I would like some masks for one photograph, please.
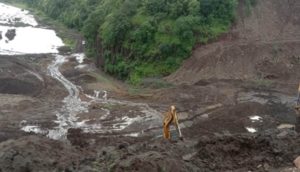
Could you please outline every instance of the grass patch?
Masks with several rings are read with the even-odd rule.
[[[270,88],[272,87],[274,82],[272,80],[262,79],[256,79],[252,81],[251,84],[252,86],[258,89],[265,88]]]

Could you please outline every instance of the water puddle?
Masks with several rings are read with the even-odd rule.
[[[250,127],[246,127],[246,130],[251,133],[256,133],[258,131],[254,128]]]
[[[32,132],[38,134],[46,134],[46,131],[40,129],[40,127],[36,125],[27,125],[29,126],[25,126],[20,129],[22,130],[29,133]]]
[[[111,106],[125,106],[131,108],[129,109],[134,109],[138,108],[139,110],[140,115],[136,115],[133,117],[129,117],[128,115],[124,114],[120,117],[113,120],[113,124],[108,126],[106,125],[98,126],[99,131],[97,131],[98,133],[115,132],[121,131],[126,129],[135,124],[142,125],[146,129],[160,127],[162,119],[159,112],[152,108],[147,104],[141,103],[136,103],[128,101],[112,99],[107,97],[108,93],[104,90],[102,91],[98,91],[94,90],[94,96],[86,94],[87,97],[91,99],[91,102],[110,105]],[[101,109],[109,112],[107,114],[103,116],[99,119],[104,120],[110,117],[110,110],[103,108]],[[124,134],[127,135],[132,135],[130,134],[136,135],[141,132],[134,132],[129,134]],[[133,113],[133,111],[130,111],[126,113]],[[87,131],[90,132],[94,132],[92,131]]]
[[[52,30],[41,28],[37,28],[38,24],[33,15],[29,14],[29,11],[20,9],[15,7],[0,3],[0,55],[10,55],[29,54],[52,53],[58,53],[57,48],[64,45],[62,40],[57,36],[54,30]]]
[[[73,68],[78,69],[80,70],[81,69],[86,69],[90,66],[86,64],[81,64],[79,65],[78,65]]]
[[[262,117],[255,115],[257,116],[250,116],[249,119],[253,122],[262,122]]]
[[[30,27],[32,26],[24,27],[16,27],[0,26],[0,32],[2,32],[2,38],[0,41],[0,54],[5,55],[31,54],[50,53],[58,53],[58,52],[57,48],[64,45],[61,39],[56,35],[55,31],[47,29],[38,28]],[[11,40],[5,36],[5,33],[9,30],[13,30],[11,29],[15,29],[16,36]]]
[[[84,60],[86,57],[84,53],[76,53],[78,54],[73,54],[73,55],[76,59],[79,64],[81,64],[85,61]]]

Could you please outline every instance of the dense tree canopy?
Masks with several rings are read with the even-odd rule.
[[[215,38],[228,30],[234,20],[237,3],[237,0],[25,0],[25,2],[31,6],[44,12],[49,16],[64,23],[69,27],[78,29],[83,33],[87,41],[88,54],[89,56],[104,60],[104,67],[105,71],[122,79],[127,79],[133,83],[138,83],[142,77],[163,76],[168,75],[176,69],[181,63],[186,58],[190,55],[193,47],[196,43],[204,43]]]

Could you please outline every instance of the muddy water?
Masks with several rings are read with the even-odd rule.
[[[125,129],[130,128],[130,126],[135,124],[142,125],[144,129],[145,130],[153,128],[161,127],[161,123],[162,119],[161,114],[157,111],[149,106],[148,104],[142,103],[137,103],[128,101],[112,99],[108,99],[107,96],[107,91],[103,90],[105,91],[95,91],[95,92],[94,96],[89,95],[85,95],[91,99],[93,103],[106,104],[112,106],[120,106],[120,105],[128,107],[128,109],[138,109],[139,113],[140,114],[130,118],[128,113],[133,113],[133,110],[128,112],[127,114],[125,113],[120,117],[115,118],[113,124],[111,125],[101,125],[101,124],[96,127],[87,127],[90,125],[86,125],[85,132],[103,133],[116,132],[121,131]],[[123,135],[129,136],[136,137],[143,133],[143,130],[137,130],[139,131],[135,131],[128,133],[127,133]],[[102,121],[108,118],[111,113],[109,109],[102,108],[102,109],[105,113],[103,114],[106,114],[100,117]],[[100,97],[98,96],[101,95]]]
[[[3,37],[0,41],[0,54],[10,55],[25,54],[29,54],[52,53],[58,53],[57,48],[64,45],[61,39],[57,37],[54,31],[52,30],[45,29],[39,28],[35,28],[30,26],[26,27],[18,27],[0,26],[0,33],[2,33],[2,37]],[[4,35],[10,30],[14,30],[16,35],[12,40],[11,40]]]
[[[54,129],[49,130],[47,136],[54,139],[61,139],[65,138],[69,128],[73,127],[77,127],[76,124],[77,119],[76,114],[83,112],[88,112],[88,105],[90,105],[86,102],[81,101],[79,97],[79,89],[72,83],[63,76],[59,70],[59,67],[66,61],[66,57],[61,55],[56,55],[55,61],[50,65],[49,65],[48,69],[50,73],[50,75],[64,85],[64,86],[67,90],[69,94],[68,96],[64,98],[63,102],[64,104],[61,110],[56,114],[57,118],[56,124],[57,122],[58,126]]]
[[[131,125],[138,123],[143,125],[145,129],[153,128],[157,127],[161,125],[161,121],[160,114],[155,110],[151,108],[146,104],[140,103],[135,103],[128,101],[122,101],[114,99],[107,99],[107,91],[103,90],[99,91],[95,90],[93,95],[86,95],[91,101],[82,101],[79,96],[80,92],[79,88],[63,76],[59,69],[68,59],[70,57],[78,57],[78,55],[64,56],[55,53],[55,59],[52,64],[48,65],[48,70],[51,76],[57,80],[65,87],[68,92],[68,96],[64,98],[62,108],[57,111],[56,115],[57,119],[55,122],[58,125],[52,129],[43,129],[38,126],[26,125],[22,127],[22,130],[28,132],[34,132],[34,133],[47,135],[47,137],[57,140],[66,140],[69,128],[81,128],[84,132],[91,133],[102,133],[121,132],[125,129]],[[128,106],[128,108],[138,108],[141,114],[134,117],[130,117],[123,113],[121,117],[114,118],[110,125],[103,125],[100,123],[91,123],[89,122],[95,119],[79,119],[78,114],[88,113],[88,106],[92,103],[106,104],[110,106],[115,105],[121,105]],[[112,115],[110,110],[106,108],[101,108],[101,115],[99,116],[99,120],[105,120],[111,118],[110,115]],[[120,134],[133,137],[136,137],[143,133],[141,131],[136,131],[128,133]]]
[[[70,128],[81,128],[84,132],[97,133],[107,133],[116,132],[122,135],[137,137],[143,132],[130,125],[142,125],[146,129],[161,126],[161,120],[160,113],[150,107],[146,104],[123,101],[108,98],[108,92],[104,90],[95,90],[94,95],[89,95],[85,94],[89,101],[82,101],[78,95],[85,92],[63,76],[60,69],[65,62],[70,58],[75,58],[78,63],[78,68],[87,64],[82,64],[85,57],[84,53],[74,54],[66,56],[58,54],[57,48],[64,45],[61,39],[56,35],[55,31],[47,29],[40,28],[33,16],[28,13],[28,11],[13,7],[0,3],[0,31],[1,35],[0,44],[0,54],[5,55],[39,54],[46,53],[52,53],[53,61],[47,68],[49,75],[63,85],[68,92],[68,96],[62,100],[62,107],[56,110],[55,115],[57,119],[53,122],[57,125],[53,128],[41,128],[39,124],[31,125],[27,124],[26,118],[20,122],[21,130],[38,134],[42,134],[50,138],[58,140],[63,140],[67,138],[67,133]],[[135,115],[132,115],[133,111],[120,114],[113,114],[110,109],[103,107],[99,110],[99,116],[96,123],[91,121],[95,120],[85,116],[85,115],[78,117],[79,114],[89,114],[88,110],[91,103],[96,103],[108,106],[117,106],[121,105],[127,107],[127,109],[136,109]],[[33,74],[41,80],[44,79],[38,74]],[[121,132],[131,127],[130,132]],[[104,125],[103,121],[109,121],[109,123]]]
[[[147,128],[151,128],[159,126],[161,121],[159,113],[155,110],[151,108],[146,104],[140,103],[135,103],[127,101],[123,101],[112,99],[107,99],[107,91],[103,90],[99,91],[95,91],[93,96],[85,95],[91,99],[89,102],[83,101],[79,98],[80,91],[78,87],[64,77],[59,70],[62,64],[67,61],[68,57],[60,55],[56,55],[55,61],[50,65],[49,65],[48,69],[52,77],[59,81],[67,90],[69,94],[63,101],[64,105],[63,106],[56,115],[58,120],[56,122],[58,126],[53,129],[47,131],[43,131],[42,129],[35,128],[31,131],[37,131],[37,133],[47,133],[48,138],[57,139],[66,139],[68,129],[73,128],[81,128],[84,132],[99,133],[114,132],[121,131],[125,129],[129,126],[135,123],[141,123]],[[89,123],[90,119],[79,119],[78,114],[83,113],[88,113],[88,106],[93,102],[111,105],[124,105],[130,108],[135,107],[139,108],[142,115],[143,116],[129,117],[124,114],[122,117],[114,119],[111,125],[105,126],[100,123]],[[104,120],[110,117],[111,113],[109,109],[106,108],[102,108],[100,119]],[[76,54],[72,56],[79,57],[77,62],[81,63],[82,55]],[[134,136],[139,136],[136,132],[125,135]]]

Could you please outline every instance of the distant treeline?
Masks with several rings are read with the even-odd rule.
[[[52,18],[60,21],[71,28],[75,28],[81,31],[87,40],[87,54],[91,57],[95,57],[103,66],[105,71],[122,79],[127,80],[134,84],[139,83],[143,77],[149,77],[166,76],[178,68],[184,59],[190,56],[192,49],[196,43],[205,43],[216,38],[221,34],[227,32],[235,18],[235,14],[237,5],[237,0],[23,0],[20,2],[26,2],[30,7],[35,8],[43,12]]]

